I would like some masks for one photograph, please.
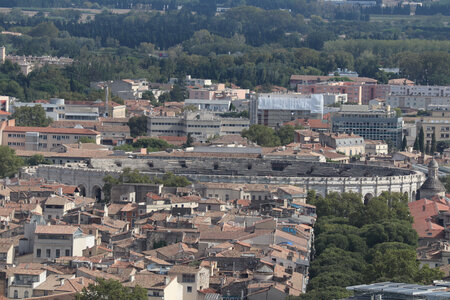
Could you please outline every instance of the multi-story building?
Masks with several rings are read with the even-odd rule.
[[[365,155],[365,147],[364,138],[361,137],[352,133],[347,134],[345,133],[335,133],[320,133],[320,141],[321,143],[330,147],[336,149],[336,151],[344,154],[347,156],[360,155]]]
[[[347,98],[348,102],[362,104],[368,104],[371,99],[380,98],[384,99],[387,95],[389,90],[389,85],[369,84],[358,82],[349,82],[323,82],[315,84],[297,84],[297,92],[304,94],[321,94],[325,93],[340,94],[347,94]]]
[[[16,267],[8,270],[11,275],[8,281],[8,298],[20,299],[32,297],[34,289],[45,281],[47,276],[47,271],[44,269],[32,269],[20,268]]]
[[[250,124],[259,124],[274,127],[280,126],[284,123],[298,119],[310,118],[315,119],[322,119],[324,102],[323,95],[313,94],[309,95],[305,95],[294,93],[285,94],[271,93],[266,94],[260,94],[250,101]]]
[[[187,266],[179,265],[175,265],[170,269],[168,274],[171,276],[176,276],[179,284],[182,285],[183,289],[182,300],[193,300],[200,299],[201,295],[199,292],[209,288],[209,270],[203,267],[198,268]]]
[[[230,110],[231,102],[230,100],[216,100],[194,99],[187,99],[183,102],[185,106],[195,106],[198,110],[202,111],[203,110],[209,111],[217,113],[224,113],[229,111]]]
[[[59,196],[55,195],[52,195],[45,200],[44,209],[44,217],[46,220],[57,219],[62,219],[62,217],[66,214],[68,210],[72,209],[75,207],[75,203],[66,197]]]
[[[431,112],[431,116],[426,116],[420,117],[420,120],[416,121],[417,129],[423,128],[425,136],[425,144],[431,144],[433,132],[434,132],[436,141],[446,141],[450,140],[450,106],[443,107],[441,106],[436,106],[434,107],[429,107],[429,111]]]
[[[20,150],[48,151],[63,144],[77,144],[80,138],[85,137],[94,140],[96,144],[100,144],[100,133],[96,131],[87,129],[71,128],[31,127],[15,126],[14,120],[9,120],[1,123],[0,126],[1,145],[8,146],[13,149]]]
[[[365,150],[366,154],[373,155],[387,155],[388,153],[388,146],[385,142],[377,140],[365,140]]]
[[[40,262],[57,258],[64,256],[82,256],[84,249],[93,247],[95,244],[95,237],[92,235],[85,235],[79,227],[64,225],[55,225],[47,226],[37,225],[35,231],[34,240],[33,261]]]
[[[386,103],[394,107],[409,108],[427,110],[431,106],[439,105],[446,106],[450,106],[450,86],[432,86],[398,85],[390,85],[390,93],[386,99]]]
[[[124,100],[141,99],[143,93],[149,90],[149,82],[145,79],[124,79],[120,80],[117,80],[101,82],[91,82],[90,87],[92,88],[104,90],[107,86],[109,88],[110,92]]]
[[[402,141],[403,119],[397,116],[395,111],[391,111],[389,107],[383,108],[371,108],[367,105],[343,105],[340,110],[332,116],[332,132],[344,132],[348,133],[352,132],[363,137],[364,139],[377,140],[382,140],[386,142],[392,142],[395,147],[400,148]]]
[[[185,136],[189,134],[197,140],[204,141],[211,137],[232,134],[240,134],[242,130],[249,127],[249,120],[242,118],[222,118],[208,112],[185,112],[184,115],[171,117],[165,116],[148,116],[147,128],[149,136]]]
[[[346,94],[338,94],[340,93],[335,94],[329,93],[325,93],[327,94],[323,94],[324,101],[324,105],[341,104],[347,103],[348,101],[348,95]]]

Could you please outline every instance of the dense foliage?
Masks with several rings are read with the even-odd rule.
[[[16,108],[13,114],[12,113],[12,118],[16,120],[16,126],[39,127],[46,127],[50,125],[53,121],[51,118],[47,117],[44,109],[41,105],[29,106],[31,107],[25,106]]]
[[[147,300],[147,290],[139,286],[134,287],[132,288],[123,286],[120,282],[112,279],[107,280],[103,278],[97,278],[95,284],[89,284],[88,288],[83,288],[82,293],[77,293],[75,299],[78,300],[99,300],[104,299],[127,300]]]
[[[171,148],[174,148],[174,146],[170,144],[163,140],[156,138],[142,138],[144,139],[139,139],[134,142],[131,144],[126,144],[113,148],[116,150],[133,151],[138,150],[142,148],[146,148],[148,152],[152,152],[161,151]]]
[[[19,169],[23,164],[23,160],[15,154],[15,151],[7,146],[0,146],[0,178],[11,177],[15,175],[19,170]]]
[[[273,147],[290,144],[294,141],[294,127],[290,125],[286,125],[281,127],[276,130],[266,126],[257,124],[255,125],[251,125],[249,129],[244,129],[242,132],[242,136],[259,145],[265,147]]]
[[[31,17],[14,8],[9,14],[0,14],[0,29],[20,32],[23,36],[0,35],[0,43],[6,46],[8,54],[69,56],[75,59],[75,64],[62,68],[48,66],[35,70],[27,76],[22,75],[19,67],[7,62],[0,66],[0,94],[14,96],[26,101],[56,97],[76,100],[81,99],[95,100],[104,98],[103,92],[90,89],[89,82],[122,78],[146,78],[151,81],[165,82],[172,77],[182,77],[188,74],[198,78],[210,78],[216,81],[236,84],[245,88],[251,88],[261,85],[269,89],[271,85],[288,86],[289,78],[292,74],[307,74],[316,75],[327,74],[338,68],[354,69],[364,76],[373,77],[384,83],[397,75],[380,71],[377,67],[400,67],[402,75],[423,84],[450,84],[448,20],[438,16],[426,20],[415,18],[370,22],[363,20],[342,21],[331,16],[326,20],[316,15],[320,13],[329,14],[327,8],[317,11],[307,19],[303,17],[310,10],[315,11],[316,2],[282,0],[274,2],[262,1],[243,1],[226,3],[233,7],[244,4],[262,7],[240,6],[218,15],[203,13],[192,14],[187,5],[195,1],[182,1],[186,9],[174,10],[165,13],[134,11],[124,14],[100,13],[90,20],[79,22],[82,12],[73,10],[59,11],[55,10],[46,16],[41,12]],[[161,97],[162,101],[180,101],[187,97],[182,85],[176,85],[173,91]],[[9,4],[42,6],[43,1],[17,0]],[[65,1],[52,0],[47,5],[65,6]],[[291,12],[277,8],[290,8]],[[112,3],[101,5],[116,5]]]
[[[361,202],[361,195],[353,193],[331,193],[324,197],[309,191],[308,196],[308,202],[317,206],[318,221],[315,226],[315,257],[311,265],[308,292],[298,299],[330,299],[343,298],[349,294],[344,287],[365,283],[386,281],[429,284],[432,280],[441,278],[443,274],[437,269],[431,269],[426,266],[420,268],[419,263],[416,258],[416,249],[418,242],[418,237],[412,226],[412,219],[409,213],[407,196],[397,193],[389,193],[385,192],[378,197],[373,198],[365,205]]]

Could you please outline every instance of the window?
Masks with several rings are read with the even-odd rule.
[[[28,298],[29,297],[29,293],[30,292],[26,291],[24,293],[24,298]]]
[[[46,257],[49,258],[50,258],[51,254],[51,250],[50,249],[46,249]]]
[[[56,258],[59,258],[60,256],[60,249],[56,249],[56,255],[55,253]]]
[[[187,286],[187,291],[188,293],[192,293],[192,286]]]
[[[36,253],[36,257],[39,258],[41,257],[41,249],[37,249]]]
[[[14,290],[14,298],[17,299],[18,297],[18,291],[16,290]]]
[[[65,251],[65,256],[70,256],[70,251],[71,250],[67,249]]]
[[[183,283],[190,282],[195,282],[195,274],[182,274],[182,281]]]

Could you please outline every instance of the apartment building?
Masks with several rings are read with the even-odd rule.
[[[52,195],[46,199],[44,205],[44,217],[46,220],[57,219],[57,220],[62,219],[62,217],[66,214],[68,210],[72,209],[75,207],[75,203],[66,197],[59,196],[55,195]]]
[[[84,249],[93,247],[95,244],[95,237],[92,235],[85,235],[79,227],[64,225],[53,225],[49,226],[43,225],[37,225],[35,231],[34,240],[33,261],[40,262],[57,258],[64,256],[82,256]]]
[[[317,94],[305,95],[294,93],[283,94],[279,93],[269,93],[265,94],[260,94],[250,101],[250,124],[259,124],[271,127],[277,127],[287,122],[293,121],[297,119],[311,118],[312,119],[322,119],[324,102],[323,95]]]
[[[347,156],[360,155],[365,155],[365,147],[364,138],[361,137],[352,133],[320,133],[320,141],[321,143],[330,147],[336,149],[336,151],[344,154]]]
[[[67,101],[64,99],[56,98],[52,98],[48,101],[44,100],[40,100],[33,102],[24,102],[14,101],[11,105],[11,110],[12,112],[21,107],[33,107],[38,105],[42,106],[46,114],[46,116],[51,118],[55,121],[69,120],[70,121],[97,121],[100,117],[105,116],[120,118],[124,118],[126,114],[126,107],[113,102],[108,105],[108,113],[106,110],[105,103],[101,101]]]
[[[203,111],[208,111],[216,113],[223,113],[228,112],[230,111],[231,101],[229,100],[217,100],[197,99],[186,99],[184,102],[185,107],[188,106],[193,106],[197,108],[198,110]]]
[[[206,141],[209,137],[233,134],[240,134],[242,130],[249,127],[249,120],[242,118],[221,118],[210,112],[185,112],[183,115],[170,117],[166,116],[149,116],[147,124],[148,136],[185,136],[189,134],[195,139],[199,141]]]
[[[9,120],[1,123],[0,127],[1,145],[8,146],[13,149],[18,150],[48,151],[63,144],[76,144],[80,138],[84,137],[89,138],[94,140],[96,144],[100,144],[100,133],[96,131],[87,129],[69,128],[34,127],[29,127],[15,126],[15,120]]]
[[[381,141],[367,140],[365,140],[365,150],[366,154],[373,155],[387,155],[388,153],[388,146],[385,142]]]
[[[410,108],[424,110],[428,110],[429,107],[438,105],[445,106],[450,106],[450,86],[427,86],[405,85],[390,85],[390,93],[386,99],[386,103],[393,107]]]
[[[348,133],[352,132],[357,135],[362,136],[364,139],[388,141],[392,142],[395,147],[400,148],[402,141],[403,119],[397,116],[395,111],[390,110],[390,107],[380,108],[369,107],[368,105],[343,105],[338,113],[337,111],[332,117],[332,131],[340,133]]]
[[[122,80],[117,80],[97,82],[91,82],[90,84],[91,88],[99,89],[104,90],[107,86],[111,93],[119,97],[124,100],[141,99],[143,93],[149,90],[149,82],[145,79],[120,79]]]
[[[182,265],[175,265],[169,270],[168,274],[171,276],[176,276],[179,284],[182,285],[183,292],[182,297],[183,300],[193,300],[200,299],[201,295],[200,291],[205,290],[209,288],[209,276],[210,278],[209,270],[203,267],[198,268]]]
[[[8,298],[20,299],[32,297],[34,288],[45,282],[47,275],[47,271],[43,269],[31,269],[15,267],[8,270],[9,274],[11,274],[8,280]]]
[[[425,136],[425,144],[431,144],[433,132],[435,133],[435,137],[437,142],[442,141],[446,141],[450,140],[450,106],[442,107],[437,106],[435,107],[430,107],[428,112],[431,112],[431,116],[425,116],[421,117],[417,122],[416,120],[417,129],[423,128]]]

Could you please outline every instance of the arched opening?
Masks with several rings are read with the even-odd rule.
[[[409,200],[408,196],[408,192],[404,192],[404,194],[403,194],[406,198],[407,199]]]
[[[80,196],[86,197],[87,196],[86,189],[85,185],[81,184],[78,187]]]
[[[416,193],[414,190],[411,195],[411,199],[412,201],[417,200],[419,199],[416,199]]]
[[[373,194],[369,193],[367,193],[364,197],[364,203],[366,206],[373,197]]]
[[[102,191],[101,187],[100,187],[96,185],[92,189],[92,198],[96,199],[97,201],[101,201],[102,197]]]

